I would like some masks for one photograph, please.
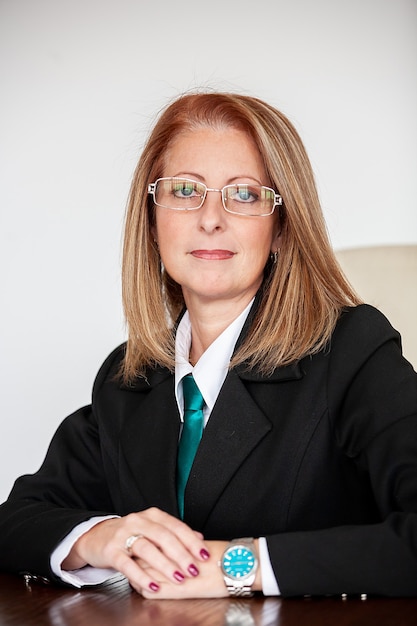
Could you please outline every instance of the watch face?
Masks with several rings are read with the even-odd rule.
[[[255,556],[249,548],[241,545],[237,545],[228,549],[223,556],[222,565],[223,572],[228,576],[235,579],[240,579],[249,575],[254,568],[256,563]]]

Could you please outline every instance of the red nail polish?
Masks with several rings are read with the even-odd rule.
[[[175,571],[173,575],[175,579],[179,582],[183,582],[185,579],[184,575],[180,572],[179,571]]]
[[[207,550],[203,549],[200,552],[200,556],[205,560],[209,559],[210,556]]]
[[[199,570],[197,568],[194,564],[191,564],[188,568],[188,572],[193,576],[197,576],[199,574]]]
[[[149,585],[150,590],[154,592],[160,591],[158,590],[160,589],[159,585],[153,582],[152,581]]]

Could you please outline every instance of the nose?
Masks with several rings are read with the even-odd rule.
[[[215,189],[208,189],[203,205],[198,212],[199,216],[199,227],[208,232],[212,232],[217,230],[223,228],[225,216],[226,213],[223,206],[221,190]]]

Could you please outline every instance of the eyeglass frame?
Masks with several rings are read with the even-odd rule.
[[[248,183],[238,183],[226,185],[222,189],[213,188],[209,188],[205,183],[184,177],[177,177],[160,177],[154,182],[148,184],[148,194],[153,196],[154,205],[171,210],[186,212],[198,210],[202,207],[206,199],[208,192],[221,192],[222,204],[225,211],[230,214],[246,217],[265,217],[273,214],[276,206],[283,206],[283,201],[282,196],[273,189],[264,185],[254,185],[272,192],[273,194],[274,203],[270,212],[256,215],[241,213],[228,209],[225,202],[224,191],[225,189],[242,185],[248,185]],[[155,197],[156,187],[159,181],[172,180],[176,179],[200,185],[205,189],[204,193],[201,197],[201,202],[198,207],[186,208],[181,208],[169,207],[165,205],[158,204]]]

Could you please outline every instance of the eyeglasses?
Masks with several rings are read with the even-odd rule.
[[[252,217],[272,215],[276,206],[282,206],[282,197],[269,187],[253,184],[244,183],[226,185],[221,189],[208,188],[204,183],[185,178],[171,177],[157,179],[154,183],[148,184],[148,194],[152,195],[155,205],[173,210],[184,211],[196,210],[202,207],[208,192],[217,192],[221,193],[223,207],[229,213]]]

